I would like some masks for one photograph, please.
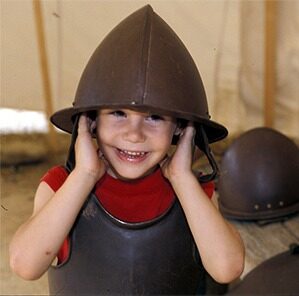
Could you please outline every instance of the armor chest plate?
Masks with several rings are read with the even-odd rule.
[[[200,261],[195,244],[179,202],[176,200],[169,210],[163,215],[151,221],[139,223],[128,223],[117,220],[104,210],[94,195],[91,195],[78,217],[71,233],[71,250],[67,261],[59,266],[50,268],[48,275],[51,295],[99,295],[116,294],[129,295],[136,294],[140,295],[167,294],[195,294],[203,291],[204,287],[199,287],[204,281],[204,270]]]

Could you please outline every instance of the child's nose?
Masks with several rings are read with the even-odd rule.
[[[124,140],[134,143],[142,143],[145,141],[145,137],[144,128],[142,122],[138,120],[134,121],[131,121],[129,122],[123,135]]]

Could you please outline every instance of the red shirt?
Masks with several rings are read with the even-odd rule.
[[[110,214],[123,221],[130,222],[140,222],[153,219],[164,213],[171,205],[175,197],[175,194],[169,181],[162,176],[162,171],[159,169],[152,174],[142,179],[130,182],[126,182],[112,177],[107,173],[95,184],[95,194],[102,205]],[[55,193],[62,185],[69,174],[63,166],[56,166],[51,169],[43,176],[41,180],[47,183]],[[69,242],[66,238],[57,256],[59,263],[63,262],[67,257],[69,248]],[[214,191],[214,182],[202,184],[203,189],[210,199]]]

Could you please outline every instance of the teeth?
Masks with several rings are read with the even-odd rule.
[[[146,152],[140,152],[132,151],[124,150],[120,150],[121,153],[126,154],[132,156],[142,156],[146,154]]]

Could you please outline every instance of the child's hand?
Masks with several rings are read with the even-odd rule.
[[[101,151],[97,150],[92,138],[92,132],[96,127],[96,122],[87,117],[85,113],[80,116],[78,127],[78,135],[75,146],[76,163],[75,168],[76,172],[78,170],[91,176],[95,178],[95,182],[96,181],[101,178],[104,174],[106,170],[106,164],[103,157]]]
[[[183,131],[180,136],[180,138],[176,148],[176,150],[172,156],[167,158],[162,161],[161,165],[162,171],[165,177],[171,182],[178,178],[187,176],[192,174],[192,167],[193,157],[195,146],[194,142],[195,132],[195,128],[190,122],[187,127]]]

